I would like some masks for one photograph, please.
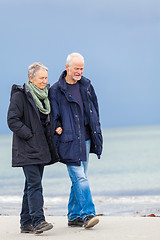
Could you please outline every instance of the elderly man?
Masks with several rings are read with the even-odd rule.
[[[42,63],[34,63],[28,67],[28,73],[29,81],[23,86],[13,85],[12,87],[10,105],[8,111],[8,118],[7,118],[9,127],[13,133],[12,160],[12,167],[22,167],[25,177],[25,185],[22,206],[20,224],[21,222],[21,233],[40,233],[52,229],[53,225],[45,221],[45,218],[43,210],[42,177],[43,175],[44,165],[48,165],[58,161],[58,155],[54,143],[54,137],[52,127],[50,104],[48,97],[48,88],[47,84],[48,70]]]
[[[99,220],[95,213],[95,209],[87,177],[87,171],[89,156],[89,152],[97,154],[99,159],[102,152],[102,138],[99,117],[99,113],[97,99],[93,86],[91,84],[90,80],[82,76],[84,67],[84,59],[82,55],[78,53],[73,53],[67,56],[66,69],[61,75],[58,82],[57,82],[49,89],[49,94],[53,115],[53,123],[55,131],[55,136],[58,152],[62,163],[66,164],[69,175],[72,182],[70,197],[68,205],[68,226],[82,226],[86,228],[90,228],[97,224]]]

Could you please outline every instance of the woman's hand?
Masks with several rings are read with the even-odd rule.
[[[55,128],[57,129],[55,130],[58,135],[61,135],[63,131],[64,130],[60,127],[57,127],[59,128]]]

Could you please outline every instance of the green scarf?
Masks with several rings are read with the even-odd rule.
[[[29,85],[30,91],[35,101],[37,107],[41,113],[46,114],[46,115],[50,113],[51,109],[50,104],[48,97],[48,90],[46,86],[43,90],[42,90],[38,88],[33,84],[29,81],[27,83],[28,87]],[[43,106],[42,102],[39,100],[44,100],[45,108]]]

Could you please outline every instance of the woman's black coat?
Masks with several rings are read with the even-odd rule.
[[[19,167],[27,165],[38,164],[43,164],[45,165],[52,164],[58,161],[59,159],[55,146],[54,141],[54,137],[52,127],[52,122],[49,114],[46,121],[46,125],[45,134],[41,122],[38,109],[30,92],[28,87],[25,83],[23,87],[15,85],[12,86],[11,96],[7,119],[8,125],[10,129],[13,133],[12,152],[12,167]]]

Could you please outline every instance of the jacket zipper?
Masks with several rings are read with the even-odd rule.
[[[82,152],[82,144],[81,137],[81,133],[80,129],[81,129],[80,125],[80,121],[78,113],[77,104],[75,104],[76,108],[77,115],[76,116],[78,120],[79,134],[80,148],[80,152]]]

